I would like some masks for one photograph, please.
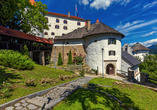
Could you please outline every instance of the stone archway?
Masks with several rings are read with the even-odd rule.
[[[113,64],[108,64],[106,67],[106,73],[110,75],[114,75],[115,73],[115,68]]]

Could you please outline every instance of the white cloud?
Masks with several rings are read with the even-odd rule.
[[[120,3],[120,4],[125,6],[132,0],[94,0],[90,5],[90,7],[95,8],[98,10],[98,9],[103,8],[105,10],[113,3]],[[81,3],[85,5],[86,5],[90,3],[88,2],[92,0],[80,0],[79,3],[81,2]]]
[[[134,21],[131,23],[129,22],[124,25],[122,25],[122,24],[116,27],[115,29],[118,30],[124,29],[132,26],[139,23],[144,22],[144,20],[136,20],[138,21]]]
[[[157,30],[157,27],[153,27],[154,30]]]
[[[93,7],[97,9],[97,10],[101,8],[103,8],[105,10],[109,7],[112,2],[110,1],[112,0],[96,0],[90,4],[90,7]]]
[[[118,31],[120,31],[121,33],[126,34],[129,32],[133,30],[138,29],[148,25],[147,26],[152,24],[157,23],[157,19],[155,19],[147,22],[144,22],[144,23],[142,22],[143,23],[137,24],[136,22],[130,23],[133,24],[134,23],[134,25],[132,25],[129,27],[127,26],[128,24],[127,23],[126,24],[119,27],[117,26],[116,28],[117,28]],[[137,25],[135,25],[135,23],[136,23]],[[123,28],[125,26],[125,28]],[[121,29],[120,27],[122,27]],[[126,26],[125,25],[126,25]]]
[[[81,0],[82,4],[87,5],[89,4],[89,1],[87,0]]]
[[[155,33],[157,33],[157,31],[153,31],[151,32],[141,36],[142,37],[144,37],[152,35]]]
[[[155,44],[156,46],[157,42],[157,37],[156,39],[152,39],[144,42],[138,42],[141,44],[145,46],[146,47],[148,47]],[[132,46],[137,43],[135,42],[133,43],[128,44],[131,46]]]
[[[157,1],[154,1],[154,2],[147,4],[143,6],[143,9],[148,9],[155,6],[157,3]]]

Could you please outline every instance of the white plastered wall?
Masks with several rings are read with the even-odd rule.
[[[49,27],[49,30],[44,30],[44,32],[48,32],[48,35],[44,35],[44,38],[54,38],[56,36],[62,36],[62,34],[65,34],[73,31],[78,28],[84,27],[85,25],[85,21],[74,19],[59,17],[51,15],[46,15],[45,17],[49,18],[48,19],[48,24],[52,26]],[[59,29],[57,29],[56,30],[55,25],[59,25]],[[67,24],[62,23],[64,22],[62,21],[67,20]],[[62,27],[67,26],[67,30],[62,29],[64,28]],[[56,23],[56,19],[59,19],[59,23]],[[82,25],[77,25],[77,22],[80,22],[81,24]],[[51,35],[52,32],[56,33],[54,34],[56,35]]]
[[[115,72],[117,72],[116,70],[121,70],[121,37],[120,35],[106,34],[99,34],[95,35],[87,37],[86,38],[85,42],[86,46],[86,50],[87,54],[86,59],[86,63],[90,68],[97,69],[97,65],[99,69],[98,71],[100,75],[101,73],[102,75],[102,48],[104,48],[103,57],[104,63],[103,61],[104,65],[104,68],[103,66],[104,72],[105,73],[106,73],[105,66],[105,61],[109,60],[114,61],[115,61],[114,66],[117,68],[115,68]],[[116,38],[116,45],[114,44],[109,44],[108,46],[108,38]],[[116,52],[116,55],[114,56],[109,56],[109,51],[112,50]],[[94,41],[97,40],[97,42]]]
[[[138,57],[143,61],[144,60],[144,56],[146,56],[146,54],[149,54],[149,51],[136,51],[136,53],[133,53],[133,56]]]

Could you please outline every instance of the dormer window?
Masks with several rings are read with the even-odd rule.
[[[108,44],[116,44],[116,38],[109,38],[108,40]]]
[[[113,50],[109,51],[109,56],[115,56],[115,51],[111,51]]]
[[[56,19],[56,23],[59,23],[59,19]]]

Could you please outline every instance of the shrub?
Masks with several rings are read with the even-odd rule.
[[[12,90],[11,85],[11,84],[7,82],[3,82],[2,86],[1,84],[0,87],[0,99],[4,99],[3,98],[11,96],[10,90],[11,91]]]
[[[58,61],[58,65],[63,65],[62,56],[61,58],[61,53],[59,51]]]
[[[29,52],[27,46],[28,45],[24,45],[23,49],[22,50],[22,54],[27,56],[28,58],[29,56]]]
[[[72,65],[73,64],[72,60],[72,56],[71,51],[70,49],[68,59],[68,63],[66,64]]]
[[[81,56],[81,55],[79,56],[74,57],[74,61],[75,61],[77,65],[83,65],[83,63],[82,63],[84,58],[86,58]]]
[[[85,73],[85,69],[84,68],[79,72],[80,76],[84,77]]]
[[[1,50],[0,53],[0,65],[7,66],[5,67],[10,67],[15,69],[24,70],[26,69],[29,70],[33,69],[34,65],[34,62],[28,57],[24,55],[23,55],[20,53],[16,51],[10,50]]]

